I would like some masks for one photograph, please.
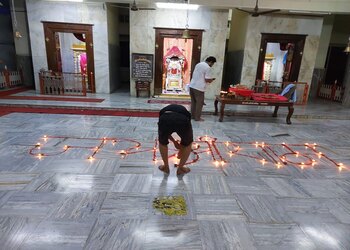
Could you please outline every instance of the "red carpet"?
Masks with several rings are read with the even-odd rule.
[[[190,105],[191,103],[191,101],[181,100],[161,100],[157,99],[153,100],[154,99],[146,101],[149,103],[164,104],[173,104],[186,105]]]
[[[16,87],[18,88],[11,89],[1,90],[0,93],[0,97],[6,96],[22,92],[32,89],[28,87]]]
[[[31,89],[27,87],[19,87],[17,88],[4,90],[0,91],[0,99],[4,99],[25,100],[36,100],[53,101],[57,101],[78,102],[96,102],[100,103],[104,101],[104,99],[93,98],[79,97],[74,98],[72,97],[51,96],[44,95],[40,96],[13,96],[11,95],[29,90]]]
[[[37,100],[54,101],[58,101],[77,102],[96,102],[100,103],[104,101],[104,99],[92,98],[79,98],[65,97],[47,96],[0,96],[1,99],[6,99],[25,100]]]
[[[39,107],[41,108],[27,107],[4,107],[4,106],[0,108],[0,116],[16,112],[21,113],[35,113],[58,114],[66,114],[89,115],[112,116],[119,116],[142,117],[159,117],[159,112],[157,111],[143,112],[145,111],[129,111],[107,110],[99,110],[79,108],[80,109],[64,108],[45,108]]]

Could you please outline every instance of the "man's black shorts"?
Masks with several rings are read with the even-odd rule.
[[[184,115],[185,114],[170,111],[169,113],[168,111],[164,113],[159,117],[158,128],[158,133],[159,143],[166,146],[169,142],[168,138],[172,133],[176,132],[181,139],[181,145],[186,146],[190,145],[193,141],[193,132],[192,128],[191,121],[188,116]]]

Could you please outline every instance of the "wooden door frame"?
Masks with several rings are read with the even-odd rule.
[[[182,38],[182,36],[184,29],[162,28],[155,28],[155,74],[154,91],[154,95],[158,95],[162,94],[162,84],[163,62],[164,38]],[[191,73],[192,73],[196,64],[200,62],[201,50],[202,38],[202,34],[204,30],[195,30],[191,29],[193,30],[189,30],[190,39],[193,39],[193,44],[191,69]]]
[[[49,70],[58,71],[57,66],[55,52],[56,51],[55,44],[55,32],[70,33],[74,33],[85,34],[85,38],[87,59],[87,73],[88,81],[91,85],[91,92],[94,93],[96,92],[95,83],[94,59],[93,46],[93,33],[92,28],[93,24],[83,24],[71,23],[55,22],[42,21],[44,28],[45,40],[47,60]]]
[[[260,50],[257,68],[256,79],[257,80],[261,78],[263,71],[263,67],[265,59],[266,49],[268,42],[277,43],[294,43],[295,47],[293,57],[293,61],[289,78],[289,81],[298,81],[298,79],[305,42],[305,40],[307,35],[303,35],[272,33],[261,33],[262,37],[261,38]]]

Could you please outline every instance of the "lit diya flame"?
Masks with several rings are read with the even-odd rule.
[[[337,164],[338,166],[339,171],[341,171],[343,167],[343,163],[339,163]]]

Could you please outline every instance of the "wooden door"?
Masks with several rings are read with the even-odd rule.
[[[287,49],[290,52],[292,52],[291,57],[291,61],[286,63],[286,69],[288,69],[288,72],[284,72],[285,74],[282,81],[289,81],[291,82],[298,81],[298,79],[303,52],[306,35],[279,34],[262,33],[261,43],[257,69],[256,80],[262,79],[266,54],[267,43],[278,43],[282,46],[286,44],[293,44],[293,50]]]
[[[164,38],[181,38],[184,30],[182,29],[175,29],[155,28],[155,71],[154,94],[159,96],[162,92],[162,83],[163,81],[162,77],[163,71],[164,42]],[[192,73],[196,64],[200,62],[201,50],[202,38],[202,34],[203,30],[190,30],[189,34],[191,39],[193,39],[193,43],[191,65],[191,71]]]
[[[61,72],[60,61],[61,59],[58,52],[59,46],[57,49],[57,40],[58,42],[57,33],[60,32],[64,33],[83,34],[85,37],[86,50],[87,64],[87,69],[86,69],[88,81],[88,90],[93,93],[96,93],[95,84],[94,60],[93,45],[93,41],[92,26],[94,25],[88,24],[62,23],[60,22],[49,22],[43,21],[46,49],[48,68],[50,70],[58,72]]]

